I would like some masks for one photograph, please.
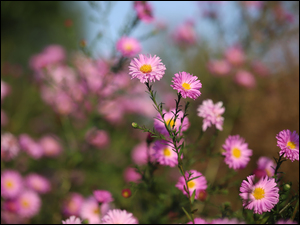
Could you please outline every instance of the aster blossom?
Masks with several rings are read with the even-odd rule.
[[[280,147],[281,150],[280,150],[279,154],[284,156],[285,158],[289,159],[293,162],[295,160],[299,161],[299,136],[296,132],[296,131],[291,132],[289,129],[281,131],[276,136],[277,142],[277,146]]]
[[[73,215],[71,216],[69,217],[71,218],[69,218],[64,221],[62,219],[62,224],[82,224],[82,220],[81,222],[80,218],[77,217]]]
[[[177,165],[178,165],[178,155],[175,151],[174,145],[168,144],[167,141],[161,140],[159,140],[155,142],[153,147],[154,153],[155,154],[153,154],[157,162],[159,162],[160,165],[163,165],[173,167]]]
[[[201,95],[201,93],[199,89],[203,86],[202,85],[200,82],[200,81],[197,76],[194,76],[188,73],[183,71],[175,74],[172,81],[173,83],[174,84],[170,86],[174,89],[178,91],[182,96],[184,98],[188,97],[194,99],[194,100]]]
[[[247,209],[254,210],[254,213],[261,214],[264,212],[270,212],[273,207],[279,202],[279,188],[275,185],[277,185],[274,178],[270,178],[266,175],[265,177],[260,179],[256,184],[254,183],[255,175],[251,175],[247,177],[247,179],[242,182],[240,189],[240,196],[243,200],[243,206]]]
[[[138,224],[138,220],[134,217],[132,213],[127,212],[126,210],[114,209],[113,210],[109,210],[106,215],[102,218],[101,223],[102,224]]]
[[[110,192],[105,190],[96,190],[92,192],[94,193],[93,194],[96,199],[99,203],[108,203],[114,201]]]
[[[197,115],[200,117],[204,118],[202,127],[203,131],[206,131],[207,128],[213,125],[215,125],[217,129],[222,131],[223,129],[223,125],[224,119],[221,115],[224,113],[225,109],[226,108],[222,107],[223,103],[221,102],[217,102],[215,105],[211,99],[209,99],[204,101],[203,101],[201,105],[199,105],[197,109],[198,113]]]
[[[241,169],[245,168],[249,161],[250,161],[250,157],[252,154],[252,150],[248,149],[248,145],[243,138],[242,138],[238,135],[234,135],[236,136],[230,136],[225,140],[225,144],[221,147],[226,151],[221,154],[225,156],[225,163],[230,167],[228,168],[233,168],[234,170]]]
[[[14,170],[6,170],[2,172],[1,177],[1,196],[4,198],[14,198],[18,196],[20,194],[23,187],[23,179],[19,172],[18,172]]]
[[[129,74],[131,75],[131,79],[135,78],[139,79],[141,83],[150,82],[161,79],[165,73],[166,68],[164,64],[162,63],[160,58],[155,55],[152,57],[151,55],[147,55],[139,54],[139,59],[136,58],[132,59],[129,68]]]
[[[257,167],[254,171],[254,174],[257,176],[255,177],[261,178],[267,175],[269,177],[273,177],[275,172],[276,165],[274,161],[267,157],[263,156],[259,158],[257,162]]]
[[[124,36],[120,38],[116,44],[116,49],[125,57],[132,57],[134,56],[141,51],[141,46],[138,40],[134,38],[130,37],[128,37]]]
[[[40,210],[42,202],[39,196],[35,191],[29,190],[25,190],[18,196],[17,201],[19,206],[18,213],[20,215],[26,218],[30,218],[38,214]]]

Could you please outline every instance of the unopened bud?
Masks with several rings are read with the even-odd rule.
[[[284,190],[285,191],[289,191],[291,187],[289,184],[285,184],[283,188]]]
[[[133,128],[138,128],[139,127],[137,123],[133,122],[132,125]]]
[[[201,190],[200,192],[199,190],[198,196],[198,200],[201,201],[205,201],[207,197],[207,192],[205,190]]]
[[[224,207],[230,207],[231,203],[229,202],[224,202]]]
[[[126,188],[128,189],[123,189],[122,192],[122,196],[125,198],[129,198],[131,196],[131,192],[130,189]]]

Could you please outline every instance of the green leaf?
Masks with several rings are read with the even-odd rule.
[[[190,221],[192,221],[192,218],[191,217],[187,212],[183,206],[182,208],[183,210]]]
[[[202,176],[197,176],[195,177],[194,177],[188,180],[188,183],[190,181],[198,178]]]
[[[191,197],[191,204],[193,204],[195,199],[196,189],[193,191],[193,193]]]

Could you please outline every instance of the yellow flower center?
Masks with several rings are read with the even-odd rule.
[[[190,84],[186,83],[183,83],[182,86],[185,90],[190,90],[191,88]]]
[[[194,187],[195,187],[195,182],[194,181],[190,181],[186,184],[188,184],[188,188],[190,189]]]
[[[131,51],[133,49],[131,44],[130,43],[126,43],[124,46],[125,50],[127,51]]]
[[[94,209],[93,212],[93,213],[98,215],[99,213],[100,215],[100,211],[98,207]]]
[[[24,200],[22,200],[21,203],[24,208],[29,208],[30,204],[28,201]]]
[[[169,125],[171,128],[175,125],[174,120],[169,119],[169,120],[166,121],[167,125]]]
[[[296,146],[296,144],[294,142],[288,141],[287,145],[290,149],[294,149]]]
[[[167,148],[166,147],[163,151],[165,156],[170,156],[171,154],[170,150]]]
[[[241,151],[237,148],[233,148],[232,153],[232,155],[236,158],[240,158],[241,154]]]
[[[6,187],[10,189],[14,187],[14,186],[13,182],[9,181],[6,182]]]
[[[269,169],[265,169],[266,172],[268,177],[271,177],[271,171]]]
[[[255,188],[252,194],[255,199],[258,200],[259,200],[265,197],[265,193],[264,189],[259,187],[260,188]]]
[[[140,71],[144,73],[149,73],[153,70],[152,69],[151,65],[147,64],[145,64],[140,67]]]

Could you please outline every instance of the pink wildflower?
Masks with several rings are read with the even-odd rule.
[[[122,37],[121,37],[116,44],[116,47],[119,52],[121,52],[122,56],[127,57],[133,57],[141,51],[141,47],[140,43],[137,39],[129,37],[124,37],[126,36]]]
[[[230,219],[226,218],[219,218],[221,219],[216,219],[212,220],[210,224],[244,224],[244,222],[239,222],[239,220],[235,218]]]
[[[293,221],[289,219],[285,220],[283,219],[278,220],[275,224],[298,224],[298,223]]]
[[[155,159],[153,156],[153,149],[151,146],[147,147],[147,143],[146,142],[142,142],[134,147],[131,154],[131,157],[134,163],[138,165],[143,165],[147,164],[148,160],[148,156],[149,158],[152,163]]]
[[[231,69],[231,67],[229,63],[225,60],[212,60],[208,62],[208,68],[211,73],[218,76],[223,76],[228,75]]]
[[[148,23],[152,22],[154,18],[153,17],[152,6],[148,3],[150,2],[144,1],[135,1],[134,4],[134,9],[136,10],[138,18],[142,21],[146,23]]]
[[[32,158],[37,159],[41,158],[43,154],[43,150],[44,151],[42,147],[39,143],[35,141],[27,134],[21,134],[19,137],[19,143],[22,150],[23,150],[31,156]]]
[[[234,80],[238,85],[251,89],[255,87],[256,86],[256,82],[255,78],[252,73],[249,72],[244,70],[241,70],[236,73]]]
[[[280,150],[279,154],[284,156],[285,158],[289,159],[293,162],[295,160],[299,161],[299,136],[296,132],[296,131],[291,132],[289,129],[281,131],[276,136],[277,142],[277,146],[280,147],[281,150]]]
[[[102,218],[101,223],[104,224],[138,224],[138,220],[134,217],[132,213],[130,213],[125,210],[115,209],[111,209],[113,210],[109,210],[106,215]]]
[[[137,182],[135,183],[140,182],[138,181],[142,178],[140,173],[137,172],[135,168],[134,168],[129,167],[125,169],[123,175],[124,178],[126,182]]]
[[[191,21],[186,21],[186,22],[176,28],[172,35],[172,37],[177,44],[185,46],[186,45],[190,45],[195,44],[197,40],[197,36],[196,32],[194,28],[194,23]]]
[[[175,151],[174,146],[169,146],[167,142],[163,140],[159,140],[154,143],[153,151],[154,149],[154,158],[155,156],[157,163],[158,161],[160,165],[163,165],[173,167],[177,165],[178,165],[178,156],[176,152]]]
[[[108,133],[104,130],[99,130],[96,128],[91,128],[91,129],[87,131],[86,136],[86,140],[92,145],[100,149],[107,147],[110,141],[110,139]]]
[[[17,200],[20,207],[19,208],[18,213],[22,216],[28,218],[30,218],[38,214],[40,210],[41,206],[41,200],[39,196],[36,192],[29,190],[25,190],[18,196]]]
[[[10,160],[16,157],[19,153],[20,149],[17,138],[12,134],[7,132],[2,134],[1,135],[1,158],[5,160]]]
[[[263,156],[259,158],[257,162],[257,167],[254,172],[253,172],[255,176],[259,179],[266,176],[271,177],[275,176],[274,175],[275,170],[276,166],[275,162],[271,159]]]
[[[233,47],[228,48],[225,53],[225,56],[228,62],[234,66],[239,66],[243,64],[245,62],[246,58],[244,53],[241,47],[237,46],[233,46]]]
[[[64,221],[62,219],[62,224],[82,224],[82,223],[81,219],[73,215],[71,216],[69,217],[71,218],[69,218]]]
[[[6,170],[2,172],[1,177],[1,196],[4,198],[14,198],[18,196],[23,188],[23,179],[19,172],[18,172],[14,170]]]
[[[63,203],[63,213],[67,216],[76,215],[74,216],[79,216],[82,205],[84,201],[84,199],[82,195],[78,193],[71,193]]]
[[[11,89],[9,85],[5,82],[1,80],[1,101],[10,93]]]
[[[25,177],[25,182],[27,186],[28,187],[33,190],[39,193],[44,194],[50,191],[51,189],[51,185],[49,181],[44,177],[40,175],[35,173],[31,173]]]
[[[61,153],[62,149],[62,148],[58,140],[54,137],[49,135],[45,135],[40,139],[40,143],[44,151],[44,154],[45,156],[54,157],[58,156]]]
[[[108,203],[114,201],[110,192],[105,190],[96,190],[92,192],[94,193],[93,194],[96,199],[99,203]]]
[[[207,224],[209,223],[204,220],[205,219],[199,218],[194,218],[194,222],[196,222],[194,224]],[[186,224],[192,224],[194,223],[191,221]]]

